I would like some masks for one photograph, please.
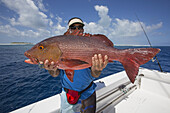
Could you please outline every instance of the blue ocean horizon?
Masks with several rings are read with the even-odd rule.
[[[47,70],[39,68],[37,65],[31,65],[24,62],[25,59],[28,59],[24,56],[24,52],[32,47],[32,45],[0,45],[0,77],[0,109],[0,113],[6,113],[17,109],[33,103],[49,97],[57,94],[61,92],[61,87],[60,78],[58,77],[54,78],[50,76]],[[163,71],[166,72],[170,72],[170,46],[155,46],[152,48],[159,48],[161,49],[160,53],[157,54],[157,57],[161,65]],[[117,61],[113,62],[115,63],[109,63],[105,69],[103,71],[100,77],[101,78],[105,77],[110,75],[124,70],[124,69],[121,63]],[[155,62],[149,61],[149,62],[141,66],[142,67],[150,69],[159,70],[160,70],[158,65],[156,61]],[[115,48],[121,49],[132,48],[143,48],[146,46],[115,46]]]

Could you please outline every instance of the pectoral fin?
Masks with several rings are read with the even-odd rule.
[[[62,58],[61,61],[62,63],[69,67],[79,66],[80,65],[87,64],[89,63],[78,59],[68,59]]]

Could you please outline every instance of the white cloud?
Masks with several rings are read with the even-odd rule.
[[[111,29],[111,34],[108,36],[117,37],[134,37],[140,35],[143,31],[140,25],[140,23],[142,24],[143,28],[147,31],[151,31],[159,28],[162,27],[162,22],[159,23],[155,25],[147,26],[142,22],[139,23],[138,21],[131,21],[127,19],[122,19],[122,20],[118,18],[117,19],[116,17],[115,22],[111,23],[113,24],[113,28],[109,28]]]
[[[45,12],[49,11],[45,8],[45,7],[43,3],[43,0],[36,0],[37,2],[37,6],[38,4],[39,9]]]
[[[2,0],[3,3],[10,9],[18,14],[18,17],[13,17],[9,19],[10,24],[0,26],[0,33],[10,37],[30,38],[30,40],[34,40],[36,37],[38,41],[39,40],[49,37],[53,34],[54,35],[59,34],[64,32],[65,28],[60,25],[60,24],[62,21],[62,19],[58,17],[59,19],[57,25],[58,26],[54,26],[54,22],[50,19],[48,19],[47,15],[40,11],[40,10],[45,11],[47,11],[44,6],[42,2],[42,0],[37,0],[33,2],[32,0],[12,0],[8,1],[6,0]],[[16,26],[20,26],[23,28],[21,29],[17,29],[18,27]],[[36,6],[34,2],[37,2],[37,6]],[[57,34],[55,30],[59,31],[57,32]]]
[[[66,33],[67,27],[63,25],[67,25],[67,21],[56,15],[56,17],[51,13],[49,11],[49,17],[48,19],[47,15],[40,11],[46,11],[44,6],[42,0],[36,0],[37,2],[37,7],[35,4],[32,0],[12,0],[8,1],[6,0],[2,0],[2,1],[8,8],[12,10],[18,14],[18,17],[13,17],[9,19],[11,24],[7,25],[0,25],[0,33],[5,34],[8,36],[13,37],[18,37],[33,38],[31,39],[36,38],[43,39],[51,36],[58,35],[62,35],[65,31]],[[120,37],[136,37],[140,35],[143,32],[138,22],[126,19],[112,18],[108,15],[109,10],[106,6],[102,6],[96,5],[97,6],[93,6],[98,13],[99,18],[100,17],[99,21],[95,22],[90,22],[88,23],[84,22],[85,24],[85,31],[86,33],[99,34],[103,34],[109,37],[111,40],[120,39]],[[161,22],[157,24],[150,25],[146,25],[142,22],[141,21],[142,26],[148,31],[152,31],[161,27],[163,23]],[[18,30],[16,26],[21,26],[23,29]],[[57,23],[53,22],[57,20]]]
[[[58,16],[56,16],[56,19],[58,22],[59,25],[62,21],[62,18]]]
[[[157,29],[161,27],[162,27],[163,23],[161,22],[155,25],[147,26],[146,25],[146,29],[149,31],[153,31],[151,30]]]
[[[46,15],[42,12],[40,12],[38,8],[34,3],[32,0],[9,0],[11,1],[7,0],[2,0],[3,3],[10,9],[16,12],[19,16],[18,18],[11,18],[10,21],[13,26],[18,25],[28,27],[35,29],[43,28],[47,26],[48,25],[50,20],[48,18],[47,20],[47,15]]]
[[[101,6],[98,5],[94,6],[95,10],[98,11],[98,15],[100,18],[101,19],[97,22],[93,22],[85,23],[85,32],[88,32],[94,34],[103,34],[109,37],[110,39],[122,37],[135,37],[140,35],[143,31],[138,21],[133,21],[126,19],[118,19],[120,18],[111,19],[108,14],[109,9],[105,6]],[[142,26],[148,31],[152,31],[161,27],[162,27],[162,22],[149,26],[150,25],[146,26],[143,22],[141,22]]]
[[[13,37],[18,37],[31,38],[48,37],[50,36],[50,31],[42,29],[37,30],[39,31],[27,30],[21,31],[9,25],[1,25],[0,28],[0,33],[5,34],[8,36]]]
[[[53,18],[54,18],[54,16],[51,12],[50,14],[50,17]]]
[[[13,28],[9,25],[3,25],[5,26],[1,25],[0,28],[0,33],[7,34],[5,35],[12,36],[18,36],[18,35],[20,31],[14,28]]]
[[[57,16],[55,19],[58,21],[56,25],[54,25],[53,30],[53,34],[55,35],[59,35],[64,34],[65,31],[66,33],[67,28],[61,25],[61,24],[63,21],[61,17]]]
[[[60,35],[64,34],[65,31],[66,33],[66,27],[64,27],[59,24],[55,26],[53,30],[54,31],[54,35]]]
[[[113,27],[114,29],[112,31],[112,35],[119,36],[120,37],[124,36],[125,37],[130,37],[137,36],[142,30],[139,23],[138,22],[134,22],[126,19],[122,19],[122,20],[118,18],[116,18],[115,21],[115,23],[113,23]]]
[[[30,40],[35,40],[33,39],[37,38],[40,40],[49,37],[53,35],[60,35],[64,33],[66,31],[66,27],[65,27],[61,25],[63,21],[61,17],[57,16],[55,19],[57,20],[57,23],[55,25],[54,22],[53,23],[52,19],[48,19],[47,15],[40,11],[47,11],[44,6],[42,0],[35,0],[34,2],[31,0],[9,0],[11,1],[6,0],[2,0],[3,3],[10,9],[18,14],[18,17],[14,17],[14,15],[12,18],[8,19],[10,23],[10,24],[0,26],[0,32],[1,34],[5,34],[6,36],[11,37],[30,38]],[[54,18],[54,16],[51,12],[49,17]],[[20,26],[23,28],[21,29],[17,29],[18,27],[16,26]],[[36,6],[35,4],[36,2]]]
[[[108,13],[109,9],[105,6],[102,6],[96,5],[95,8],[96,11],[98,11],[98,14],[100,18],[99,23],[101,26],[105,27],[109,27],[112,20],[109,16]]]
[[[54,21],[50,20],[49,24],[52,28],[53,24],[53,22]]]
[[[85,23],[85,27],[83,28],[85,28],[85,32],[95,34],[100,34],[98,33],[103,34],[107,34],[107,32],[105,28],[99,24],[98,24],[94,22],[89,22],[91,23]]]

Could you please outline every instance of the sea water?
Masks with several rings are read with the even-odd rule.
[[[30,104],[49,97],[59,93],[61,92],[61,86],[60,79],[56,77],[57,78],[54,78],[47,73],[49,72],[45,70],[40,68],[36,65],[31,65],[24,62],[24,60],[27,58],[24,56],[24,52],[32,47],[32,45],[1,45],[0,48],[0,113],[4,113],[12,111]],[[157,56],[158,59],[164,72],[170,72],[170,46],[164,47],[166,46],[161,46],[163,47],[153,47],[155,48],[159,48],[162,50],[161,51]],[[124,69],[120,62],[116,61],[113,63],[109,63],[107,66],[103,71],[100,77],[101,78],[124,70]],[[142,67],[150,69],[160,70],[158,65],[156,61],[155,62],[149,61],[149,62],[141,66]],[[122,46],[117,46],[115,47],[119,49],[132,48],[140,48],[142,47]]]

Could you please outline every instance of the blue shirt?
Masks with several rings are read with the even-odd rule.
[[[60,70],[61,81],[62,87],[64,87],[68,89],[74,90],[79,92],[83,90],[89,86],[91,82],[95,79],[91,74],[91,70],[88,68],[84,69],[78,70],[74,70],[74,74],[73,81],[72,83],[67,77],[64,70]],[[94,93],[96,86],[96,85],[94,82],[91,87],[86,90],[86,91],[82,93],[80,99],[84,100],[85,99],[86,99]]]

